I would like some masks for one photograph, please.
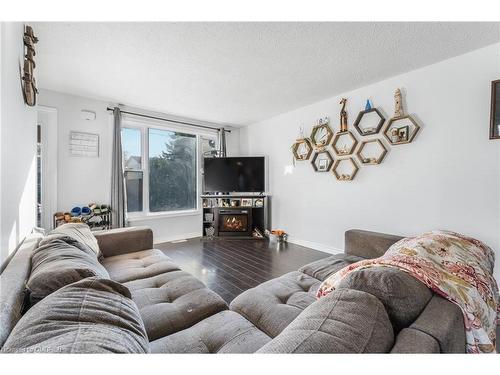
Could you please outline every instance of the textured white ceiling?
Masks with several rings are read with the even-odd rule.
[[[359,87],[500,41],[500,23],[35,23],[34,28],[40,39],[37,49],[37,65],[39,87],[80,95],[93,97],[202,120],[238,125],[245,125]]]

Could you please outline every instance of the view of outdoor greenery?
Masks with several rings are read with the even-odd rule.
[[[151,212],[172,211],[192,209],[196,209],[197,198],[196,179],[196,137],[192,135],[156,129],[149,129],[149,141],[150,145],[156,144],[164,141],[162,150],[159,152],[150,146],[149,154],[149,208]]]
[[[182,210],[197,209],[197,139],[195,135],[154,128],[148,128],[144,133],[138,128],[124,128],[122,130],[122,143],[128,212],[140,212],[144,211],[143,198],[149,201],[149,212],[178,211]],[[148,137],[146,154],[149,172],[149,197],[143,197],[145,172],[143,161],[142,138],[143,134]],[[200,143],[202,155],[211,155],[216,148],[215,138],[201,136]]]

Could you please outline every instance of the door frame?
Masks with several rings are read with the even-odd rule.
[[[42,186],[41,184],[42,207],[41,226],[45,229],[52,229],[53,223],[53,214],[57,211],[58,171],[58,112],[56,108],[38,105],[37,108],[37,125],[41,124],[42,156]]]

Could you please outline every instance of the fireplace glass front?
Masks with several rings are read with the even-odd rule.
[[[248,216],[245,214],[220,214],[220,221],[219,232],[248,232]]]

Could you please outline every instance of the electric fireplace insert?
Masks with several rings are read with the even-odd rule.
[[[218,215],[218,236],[239,236],[247,234],[249,236],[251,235],[252,231],[251,214],[251,210],[247,209],[220,209]]]

